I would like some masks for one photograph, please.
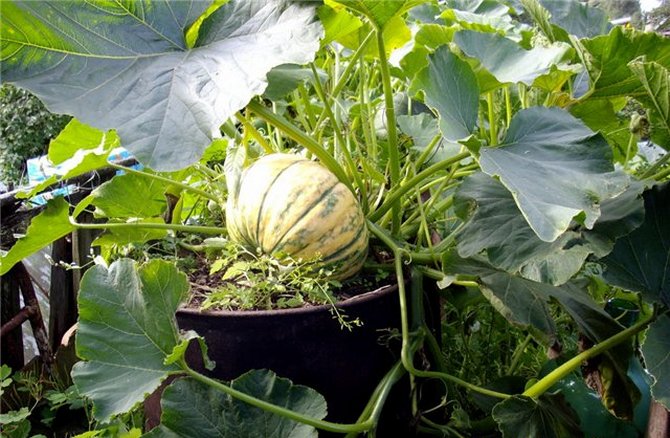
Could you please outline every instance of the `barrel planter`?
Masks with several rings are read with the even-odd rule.
[[[186,360],[194,369],[221,380],[231,380],[252,369],[269,369],[297,384],[309,386],[323,395],[328,403],[328,420],[338,422],[355,422],[360,414],[379,381],[398,359],[399,344],[397,340],[390,346],[382,341],[391,331],[400,327],[397,286],[386,286],[351,297],[337,304],[350,320],[357,318],[364,324],[349,331],[341,326],[328,305],[265,311],[204,311],[188,308],[177,310],[177,320],[180,330],[193,330],[205,338],[210,359],[217,363],[213,371],[205,370],[197,342],[191,344],[186,354]]]

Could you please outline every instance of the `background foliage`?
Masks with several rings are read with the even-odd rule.
[[[70,116],[53,114],[47,110],[43,103],[28,91],[24,89],[17,88],[10,84],[3,84],[0,90],[0,181],[6,184],[19,184],[26,175],[26,160],[46,153],[49,142],[61,131],[71,118]]]

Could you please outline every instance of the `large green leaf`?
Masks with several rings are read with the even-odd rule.
[[[356,31],[363,26],[362,20],[354,16],[342,6],[338,7],[332,7],[325,4],[318,8],[318,15],[320,20],[324,27],[325,35],[321,42],[322,46],[328,44]]]
[[[111,180],[97,187],[91,194],[92,202],[96,206],[95,214],[100,217],[119,218],[140,218],[153,217],[162,214],[166,207],[165,193],[166,189],[166,184],[155,179],[135,174],[124,174],[116,176]]]
[[[53,112],[73,114],[83,122],[104,130],[115,128],[124,146],[142,162],[155,169],[175,170],[197,161],[214,137],[218,137],[221,124],[266,88],[266,72],[280,64],[310,62],[318,48],[322,27],[315,19],[315,4],[279,0],[257,1],[232,0],[208,17],[201,26],[195,48],[187,48],[184,36],[186,28],[207,8],[210,2],[195,0],[178,1],[88,2],[62,0],[58,1],[3,1],[2,26],[2,79],[33,91]]]
[[[507,34],[512,33],[518,29],[514,24],[510,15],[497,13],[500,9],[496,9],[492,14],[481,14],[473,12],[454,9],[448,9],[440,15],[448,25],[457,24],[462,28],[475,31]]]
[[[270,438],[300,438],[317,437],[318,433],[313,427],[293,421],[265,410],[249,405],[213,388],[205,386],[191,379],[180,379],[166,389],[161,400],[162,414],[160,427],[145,436],[149,438],[174,436],[200,438],[218,437],[241,438],[265,437]],[[324,418],[327,412],[325,399],[313,389],[298,385],[294,385],[287,379],[278,377],[270,370],[254,370],[243,375],[230,383],[233,388],[260,399],[315,418]]]
[[[518,208],[511,193],[497,180],[482,173],[476,173],[466,178],[456,191],[454,199],[454,212],[467,223],[457,234],[459,256],[470,257],[485,251],[488,259],[495,267],[510,272],[519,272],[526,278],[556,285],[564,283],[580,270],[587,256],[591,254],[602,257],[611,251],[617,238],[629,233],[642,223],[644,216],[643,202],[641,196],[644,186],[640,184],[634,184],[620,196],[604,201],[601,207],[602,213],[591,231],[575,225],[552,242],[542,241],[532,230]]]
[[[54,164],[60,164],[71,158],[80,150],[89,151],[100,149],[109,151],[114,148],[120,146],[120,140],[114,131],[103,132],[85,124],[76,119],[72,119],[64,129],[59,133],[57,137],[50,142],[48,152],[48,158]]]
[[[33,218],[30,225],[26,231],[26,235],[19,239],[6,254],[0,257],[0,275],[4,275],[19,261],[72,232],[74,229],[69,220],[69,204],[61,196],[48,202],[46,209]]]
[[[566,251],[562,250],[576,235],[571,232],[565,233],[553,242],[543,242],[529,226],[516,204],[512,195],[499,181],[481,172],[466,178],[457,190],[454,203],[455,212],[461,218],[468,221],[457,237],[459,255],[463,257],[471,257],[485,250],[489,260],[495,267],[515,273],[531,260],[542,260],[554,254],[561,254],[561,264],[553,269],[549,269],[547,282],[558,283],[567,281],[581,266],[587,254],[572,256],[575,245]],[[556,268],[570,271],[565,275],[561,275]]]
[[[504,438],[576,438],[584,436],[579,426],[579,419],[576,413],[566,402],[562,395],[545,394],[537,400],[522,396],[514,396],[500,403],[493,408],[492,416],[498,424]]]
[[[368,0],[337,0],[337,2],[345,5],[349,8],[362,14],[372,21],[375,25],[382,29],[395,17],[405,12],[410,8],[426,0],[400,0],[390,1]]]
[[[547,9],[550,14],[550,22],[566,32],[579,38],[589,38],[608,33],[612,27],[606,14],[600,9],[581,2],[576,0],[539,0],[543,7]]]
[[[581,370],[577,369],[554,384],[548,392],[553,394],[559,392],[564,396],[565,400],[576,412],[580,421],[580,428],[587,437],[639,438],[639,432],[636,428],[637,424],[646,425],[649,412],[649,405],[647,395],[635,408],[635,418],[636,424],[630,421],[620,419],[610,413],[603,405],[598,393],[587,385]],[[643,392],[648,390],[648,386],[644,384],[644,380],[639,380],[638,376],[646,373],[637,359],[633,359],[630,364],[629,373]],[[542,368],[538,378],[543,377],[560,365],[560,361],[550,359]]]
[[[583,333],[595,342],[606,339],[620,331],[622,327],[593,301],[581,285],[570,283],[559,286],[554,286],[525,279],[496,269],[481,258],[475,257],[464,259],[453,250],[444,254],[444,271],[449,274],[464,274],[478,277],[481,290],[497,310],[512,323],[531,330],[543,340],[550,343],[556,336],[555,324],[548,305],[550,300],[556,300],[575,321]],[[627,359],[628,349],[623,348],[617,352],[622,358]]]
[[[479,90],[475,76],[468,64],[452,54],[448,47],[444,46],[437,49],[429,58],[429,65],[417,75],[412,87],[415,91],[422,90],[425,94],[425,103],[435,109],[439,116],[442,135],[448,140],[454,142],[465,138],[472,134],[477,120],[479,97]]]
[[[571,278],[581,267],[589,251],[578,243],[579,234],[572,232],[566,232],[553,242],[543,242],[532,230],[519,210],[511,194],[501,183],[485,174],[477,173],[465,179],[456,192],[454,206],[457,215],[467,222],[457,235],[458,250],[461,257],[470,257],[485,251],[488,259],[494,266],[509,272],[517,272],[525,269],[539,272],[530,272],[525,274],[532,279],[554,284],[562,284]]]
[[[481,148],[480,163],[482,170],[492,176],[499,177],[501,181],[511,192],[524,217],[541,240],[552,242],[565,232],[576,215],[587,228],[592,228],[600,213],[600,203],[623,192],[629,182],[624,173],[614,172],[609,144],[599,135],[594,133],[578,120],[565,111],[557,108],[534,107],[518,112],[513,119],[502,145],[496,148]]]
[[[641,96],[637,99],[643,102],[648,110],[651,127],[651,137],[654,143],[669,151],[670,149],[670,70],[655,62],[651,62],[647,63],[640,60],[630,62],[629,67],[641,82],[646,93],[646,96]]]
[[[454,35],[454,43],[458,45],[468,57],[476,58],[500,83],[524,83],[531,86],[534,80],[540,76],[549,72],[552,66],[559,64],[569,50],[569,45],[559,43],[546,47],[536,47],[530,50],[524,49],[516,42],[497,34],[485,33],[468,30],[461,30]]]
[[[621,109],[626,105],[626,98],[618,98],[616,99],[588,99],[573,105],[570,109],[570,113],[581,120],[591,129],[600,133],[605,137],[612,148],[613,158],[618,162],[623,163],[628,159],[627,155],[634,155],[635,150],[628,151],[631,135],[630,128],[630,118],[622,113]],[[631,145],[636,148],[635,144]]]
[[[589,39],[582,39],[581,43],[589,53],[589,72],[594,83],[590,98],[609,98],[623,96],[639,97],[645,95],[645,91],[638,77],[630,71],[628,63],[644,55],[647,62],[655,62],[667,69],[670,68],[670,40],[652,32],[645,33],[629,29],[625,30],[619,26],[613,28],[609,34]]]
[[[613,251],[601,261],[606,267],[604,278],[611,284],[641,293],[649,300],[664,302],[666,306],[670,306],[670,215],[668,211],[670,204],[670,182],[654,187],[644,193],[645,217],[644,223],[633,232],[617,240]]]
[[[111,151],[120,145],[118,137],[113,131],[103,132],[80,122],[76,119],[72,119],[68,124],[49,145],[48,156],[50,162],[57,166],[53,174],[44,181],[31,188],[29,192],[22,194],[21,197],[29,198],[43,191],[48,187],[58,182],[107,166],[107,161]]]
[[[660,316],[656,321],[652,323],[647,333],[643,344],[641,348],[644,357],[647,370],[651,373],[655,381],[652,387],[652,393],[655,399],[664,405],[666,409],[670,409],[670,338],[668,335],[670,332],[670,317],[666,314]]]
[[[413,147],[421,152],[426,148],[439,132],[438,120],[433,115],[425,113],[421,113],[416,115],[401,115],[397,117],[397,120],[400,131],[413,139]]]
[[[99,265],[90,268],[83,276],[78,299],[79,311],[79,322],[76,343],[77,354],[83,361],[76,364],[72,372],[72,378],[80,393],[93,401],[93,414],[100,421],[106,421],[115,415],[126,412],[156,389],[167,375],[181,369],[175,364],[166,365],[165,360],[180,341],[175,318],[177,307],[186,298],[189,288],[186,276],[178,271],[174,265],[160,260],[154,260],[138,268],[134,260],[122,259],[113,263],[109,268]]]

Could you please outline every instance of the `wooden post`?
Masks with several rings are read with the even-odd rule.
[[[54,265],[51,269],[51,281],[49,297],[50,311],[49,326],[50,342],[51,348],[55,351],[60,344],[63,336],[77,321],[77,311],[72,272],[58,265]],[[63,261],[67,263],[72,263],[72,246],[69,235],[54,242],[52,248],[52,259],[56,262]]]
[[[670,435],[670,412],[662,405],[652,399],[649,416],[649,420],[645,437],[648,438],[668,438]]]
[[[1,289],[1,293],[0,322],[2,326],[10,322],[20,311],[20,292],[18,282],[14,273],[11,271],[0,277]],[[2,364],[7,365],[15,371],[23,368],[25,361],[23,346],[23,335],[21,327],[19,326],[6,335],[2,336],[0,356]]]

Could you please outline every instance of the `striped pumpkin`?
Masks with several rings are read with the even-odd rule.
[[[243,171],[235,190],[229,194],[226,213],[229,238],[233,241],[278,258],[289,256],[295,259],[312,260],[318,257],[325,268],[333,271],[332,279],[342,280],[354,275],[360,270],[367,256],[369,238],[364,215],[354,195],[328,170],[319,163],[292,154],[271,154],[261,158]]]

